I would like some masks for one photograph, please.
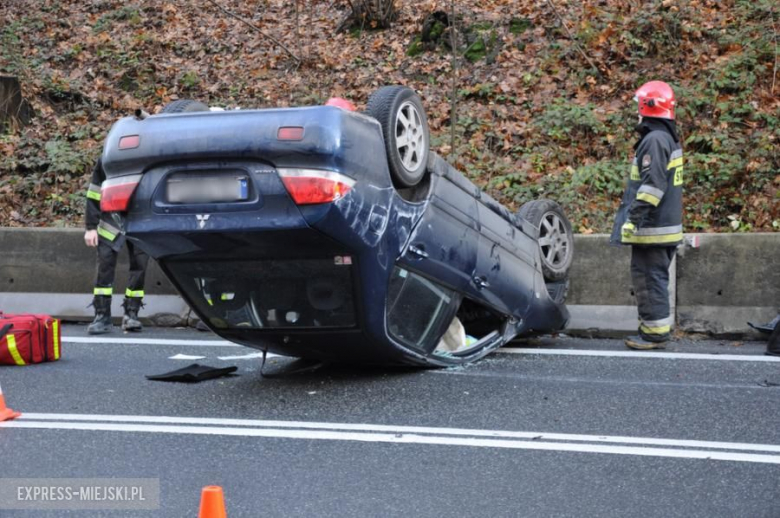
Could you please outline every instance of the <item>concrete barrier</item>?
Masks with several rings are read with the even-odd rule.
[[[680,261],[677,270],[677,321],[680,328],[692,332],[703,332],[719,335],[741,335],[751,331],[745,322],[750,321],[764,323],[772,320],[780,309],[780,233],[762,234],[699,234],[700,248],[688,249]]]
[[[683,250],[671,267],[670,303],[676,310],[678,328],[691,332],[701,332],[725,336],[757,336],[747,325],[747,321],[768,322],[775,316],[780,306],[780,233],[766,234],[698,234],[701,247]],[[95,250],[84,246],[82,229],[24,229],[0,228],[0,310],[8,312],[44,312],[72,320],[86,320],[92,317],[91,302],[96,263]],[[568,331],[574,334],[617,335],[635,331],[637,326],[636,303],[631,284],[629,270],[630,248],[609,246],[607,235],[576,235],[568,305],[573,316]],[[147,275],[144,315],[157,325],[181,325],[191,321],[190,310],[153,261]],[[116,292],[123,292],[127,279],[127,255],[122,252],[117,270]],[[114,297],[113,314],[121,315],[120,305],[122,296]]]
[[[26,312],[47,313],[69,320],[91,320],[94,314],[90,306],[96,271],[96,249],[87,247],[83,242],[84,229],[64,229],[38,228],[32,229],[0,228],[0,310],[10,313]],[[147,323],[162,325],[185,325],[189,318],[190,310],[156,264],[151,260],[146,277],[144,307],[142,313]],[[128,254],[124,250],[120,255],[116,273],[115,291],[119,296],[114,297],[112,303],[112,314],[122,316],[121,304],[128,277]]]

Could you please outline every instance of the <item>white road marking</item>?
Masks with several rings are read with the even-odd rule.
[[[679,353],[675,352],[639,351],[582,350],[526,348],[505,348],[495,350],[499,353],[515,354],[576,356],[632,358],[655,359],[679,359],[702,360],[737,361],[756,362],[780,362],[780,357],[756,355],[712,354],[702,353]]]
[[[173,356],[169,357],[170,360],[199,360],[207,358],[204,356],[187,355],[183,354],[178,354]]]
[[[504,432],[480,430],[457,430],[453,429],[317,423],[301,423],[270,421],[259,421],[266,424],[277,423],[300,428],[304,425],[328,426],[328,429],[308,429],[211,426],[160,424],[138,424],[147,419],[165,419],[172,420],[197,418],[172,418],[149,416],[69,416],[82,418],[66,420],[67,414],[26,414],[20,419],[0,423],[0,428],[15,428],[69,430],[134,432],[276,438],[286,439],[327,440],[455,446],[614,454],[674,458],[716,460],[759,463],[780,464],[780,455],[766,454],[778,451],[778,446],[735,443],[716,443],[621,437],[582,436],[567,434],[535,434],[531,432]],[[647,447],[655,441],[670,441],[672,446],[686,446],[696,444],[715,445],[726,450],[751,449],[765,454],[743,453],[731,451],[680,449]],[[618,439],[636,441],[644,446],[632,446],[559,442],[544,442],[539,439],[554,439],[564,437],[568,440],[597,442],[609,439],[616,443]],[[137,422],[122,423],[112,422],[83,422],[89,420],[132,419]],[[333,428],[347,429],[351,427],[371,427],[370,431],[342,431]],[[199,419],[200,423],[233,420]],[[51,417],[51,421],[34,421],[46,416]],[[435,436],[412,432],[425,430]],[[457,438],[451,435],[471,435]]]
[[[644,352],[635,351],[585,350],[563,349],[516,348],[505,347],[496,349],[496,353],[562,356],[580,356],[655,359],[678,359],[732,361],[757,362],[780,362],[780,357],[756,355],[714,354],[702,353],[687,353],[648,351]],[[72,337],[63,336],[60,342],[72,344],[89,344],[93,343],[139,345],[164,345],[202,347],[245,347],[241,345],[223,340],[136,338]],[[226,356],[218,359],[250,359],[249,356]],[[268,353],[268,357],[279,356]]]
[[[80,344],[88,344],[92,343],[111,344],[144,345],[174,345],[200,347],[243,347],[242,345],[223,340],[201,340],[195,339],[191,340],[183,339],[134,338],[83,337],[62,336],[61,343]]]
[[[239,360],[250,360],[264,357],[262,352],[257,353],[252,353],[244,355],[228,356],[218,356],[217,359],[226,361]],[[271,353],[267,353],[267,358],[280,357],[280,355],[275,354]]]
[[[89,414],[25,413],[19,420],[52,421],[64,421],[160,424],[223,426],[234,427],[253,427],[292,428],[373,432],[451,435],[561,441],[597,442],[662,446],[772,452],[780,453],[780,445],[767,445],[748,443],[740,443],[617,436],[550,433],[495,430],[387,425],[356,423],[340,423],[222,418]]]

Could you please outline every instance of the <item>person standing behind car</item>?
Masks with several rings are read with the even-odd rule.
[[[675,122],[675,93],[669,85],[660,81],[652,81],[640,86],[634,99],[638,102],[639,123],[636,129],[641,137],[634,147],[635,153],[626,189],[616,217],[611,238],[612,243],[632,246],[631,275],[638,306],[639,320],[638,335],[625,339],[627,347],[640,350],[663,349],[670,338],[674,318],[670,311],[668,286],[670,265],[675,255],[677,245],[683,241],[682,215],[683,155]]]
[[[111,304],[117,259],[122,248],[126,243],[129,256],[129,279],[123,304],[124,312],[122,327],[125,331],[142,331],[142,325],[138,318],[138,313],[143,304],[145,272],[148,262],[148,256],[125,238],[124,234],[117,228],[110,212],[102,212],[100,208],[101,186],[105,179],[105,173],[102,166],[102,162],[99,158],[93,168],[90,184],[87,193],[85,221],[86,227],[84,239],[87,246],[97,248],[97,270],[92,302],[95,312],[95,318],[88,328],[88,334],[103,334],[111,331]]]

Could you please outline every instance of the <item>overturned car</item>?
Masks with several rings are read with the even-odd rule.
[[[246,346],[290,356],[353,362],[447,366],[474,361],[517,336],[563,330],[570,316],[564,304],[573,252],[572,228],[558,204],[548,200],[531,201],[513,215],[429,149],[429,130],[420,97],[404,86],[381,87],[370,99],[365,114],[347,105],[276,109],[213,111],[197,101],[173,101],[159,115],[122,118],[112,127],[101,159],[108,179],[102,186],[102,210],[112,211],[121,230],[152,256],[200,318],[218,335]]]

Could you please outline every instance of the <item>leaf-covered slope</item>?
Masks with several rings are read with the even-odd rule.
[[[389,30],[375,31],[369,26],[339,35],[334,31],[346,14],[346,2],[262,0],[144,1],[4,0],[0,13],[0,74],[18,75],[37,116],[24,130],[12,128],[0,140],[0,225],[80,225],[89,170],[111,122],[140,106],[153,113],[174,98],[194,98],[219,106],[264,107],[318,104],[334,94],[350,98],[362,108],[371,92],[384,84],[407,84],[421,93],[430,121],[434,147],[495,197],[514,208],[541,195],[561,201],[580,232],[607,231],[623,185],[636,119],[633,92],[645,80],[662,79],[676,87],[679,99],[678,119],[686,150],[686,230],[779,230],[780,110],[777,52],[780,13],[771,0],[709,1],[507,0],[456,2],[457,67],[453,73],[448,2],[401,0],[399,18]],[[437,10],[443,23],[420,38],[427,16]],[[450,121],[453,90],[457,96],[454,147]]]

